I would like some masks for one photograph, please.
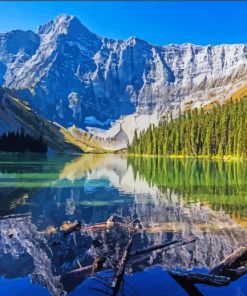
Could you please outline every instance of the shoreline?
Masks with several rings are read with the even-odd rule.
[[[126,156],[129,157],[144,157],[161,158],[174,159],[182,159],[187,160],[185,159],[204,160],[215,160],[220,161],[218,160],[225,161],[243,161],[247,160],[247,158],[236,156],[227,155],[225,156],[214,156],[200,155],[196,156],[180,155],[161,155],[137,154],[130,154],[126,153]]]

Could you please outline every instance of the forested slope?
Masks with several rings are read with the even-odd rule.
[[[182,156],[200,156],[205,157],[222,156],[247,157],[247,98],[244,98],[239,101],[230,100],[224,104],[214,106],[212,110],[208,111],[201,109],[194,109],[187,112],[174,119],[170,116],[164,119],[157,127],[151,126],[145,131],[139,134],[135,133],[133,141],[128,147],[128,153],[135,154]]]

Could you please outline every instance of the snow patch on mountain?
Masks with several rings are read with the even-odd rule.
[[[125,116],[114,122],[111,127],[107,130],[98,128],[87,127],[90,133],[97,137],[97,139],[101,141],[101,145],[104,149],[109,150],[118,150],[126,148],[127,144],[132,142],[135,130],[137,130],[138,135],[142,131],[147,129],[150,124],[157,125],[159,122],[159,116],[157,112],[150,114],[140,114],[136,113]]]

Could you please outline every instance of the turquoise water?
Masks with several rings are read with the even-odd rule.
[[[230,163],[186,160],[188,161],[147,158],[127,158],[116,155],[92,155],[74,156],[58,155],[50,157],[35,155],[0,154],[0,295],[8,296],[37,295],[101,295],[96,289],[103,290],[107,288],[91,277],[91,272],[72,277],[70,272],[82,266],[90,265],[96,252],[93,246],[95,239],[103,240],[108,251],[113,249],[109,260],[115,256],[115,245],[108,244],[107,233],[103,231],[79,231],[65,237],[58,231],[64,221],[80,220],[84,226],[106,221],[113,214],[124,216],[128,221],[137,216],[142,222],[143,230],[136,238],[133,248],[138,249],[175,239],[196,238],[196,242],[176,249],[172,248],[165,252],[154,252],[127,267],[123,291],[127,295],[168,295],[187,295],[181,286],[165,272],[163,268],[197,268],[206,271],[239,247],[245,245],[247,240],[246,219],[247,197],[246,193],[247,183],[245,163]],[[198,285],[198,289],[205,295],[247,295],[246,280],[244,276],[227,287],[219,288]],[[103,277],[113,275],[103,270],[99,275]],[[124,243],[126,236],[119,239]]]

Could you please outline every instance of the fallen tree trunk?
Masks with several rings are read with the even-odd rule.
[[[170,270],[172,271],[168,271],[168,272],[172,277],[179,278],[185,281],[187,281],[193,283],[198,283],[216,286],[224,286],[229,284],[231,280],[229,277],[213,275],[187,271],[186,270],[176,271]]]
[[[81,222],[76,220],[77,221],[72,222],[74,223],[68,222],[64,223],[60,228],[60,232],[61,230],[65,236],[77,230],[81,229]]]
[[[106,257],[104,256],[100,257],[99,255],[98,257],[96,257],[93,263],[92,273],[95,273],[101,271],[103,268],[103,266],[106,260]]]
[[[227,270],[228,275],[232,280],[233,281],[239,278],[243,275],[247,273],[247,268],[241,268],[237,269],[231,269]]]
[[[231,254],[222,261],[216,266],[209,271],[209,274],[218,275],[230,275],[232,271],[229,270],[232,270],[237,269],[246,265],[247,263],[247,247],[242,247],[240,248]],[[236,270],[235,273],[236,275]]]
[[[93,265],[89,265],[87,266],[78,268],[78,269],[73,270],[66,273],[65,275],[72,274],[76,274],[77,272],[77,274],[89,271],[92,271],[93,267]]]
[[[102,256],[101,258],[100,256],[95,258],[93,263],[94,264],[83,267],[78,268],[67,273],[66,275],[71,274],[78,274],[86,272],[92,272],[92,274],[102,270],[103,269],[103,265],[106,259],[106,257]]]
[[[83,267],[82,267],[75,270],[69,272],[63,275],[61,275],[61,282],[64,288],[68,293],[74,289],[75,287],[81,283],[87,278],[91,276],[93,266],[91,265]]]
[[[201,296],[202,294],[194,285],[199,283],[209,285],[220,286],[224,286],[237,279],[247,272],[246,263],[247,265],[247,247],[241,247],[223,260],[216,266],[210,270],[207,274],[190,272],[188,271],[167,271],[190,295],[197,296]],[[246,268],[240,268],[244,266]]]
[[[103,223],[98,223],[91,225],[85,226],[84,225],[81,229],[85,231],[96,231],[107,230],[107,226],[106,222],[101,222]]]
[[[190,282],[186,280],[180,279],[182,278],[176,277],[171,275],[176,282],[186,291],[188,295],[193,296],[191,295],[196,296],[203,296],[203,295],[198,288],[194,285],[195,283]]]
[[[159,249],[163,249],[171,246],[175,244],[179,244],[175,247],[177,247],[191,243],[195,241],[197,239],[195,238],[194,238],[190,240],[177,240],[171,241],[167,243],[159,244],[148,247],[144,249],[138,250],[130,254],[131,257],[142,255]]]
[[[114,279],[112,284],[113,292],[113,296],[117,296],[118,293],[120,289],[125,272],[126,265],[130,257],[130,254],[133,243],[133,238],[134,240],[135,232],[129,241],[123,253],[122,259],[120,260],[119,264],[119,268],[117,273]]]

